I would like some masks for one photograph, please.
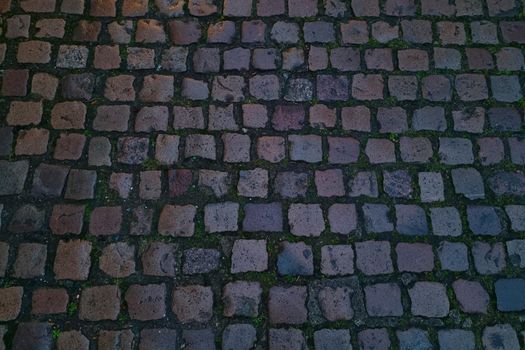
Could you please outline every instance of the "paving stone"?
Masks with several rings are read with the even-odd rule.
[[[17,56],[16,56],[18,63],[35,64],[44,64],[50,62],[51,58],[51,45],[49,42],[33,40],[19,43],[18,46]]]
[[[308,187],[309,177],[308,173],[285,172],[281,172],[276,175],[275,180],[274,187],[274,191],[284,198],[290,198],[305,197]]]
[[[391,171],[393,172],[385,171],[383,173],[383,187],[385,192],[390,196],[396,198],[411,198],[413,190],[412,185],[412,179],[410,175],[407,171],[403,170]]]
[[[115,206],[111,207],[98,207],[94,208],[91,214],[90,221],[89,230],[90,234],[95,235],[108,235],[117,234],[120,232],[122,224],[122,208],[119,206]]]
[[[290,151],[290,159],[294,161],[303,161],[309,163],[314,163],[321,162],[322,158],[322,137],[315,135],[290,135],[288,138],[290,145],[289,153]]]
[[[182,335],[182,346],[187,349],[216,349],[213,329],[209,328],[204,329],[192,330],[183,330]]]
[[[418,130],[431,130],[442,131],[446,130],[447,125],[446,124],[444,109],[441,107],[433,107],[428,106],[415,110],[413,116],[412,125],[413,129]]]
[[[74,41],[89,42],[93,42],[98,41],[98,38],[101,31],[101,22],[98,21],[80,20],[75,28],[74,27],[72,38]]]
[[[381,317],[390,316],[401,316],[403,313],[403,307],[401,303],[401,292],[398,286],[392,283],[378,283],[380,284],[369,285],[364,288],[367,313],[371,316]]]
[[[31,15],[16,15],[6,19],[7,26],[5,35],[7,39],[24,38],[29,38],[29,32],[31,19]],[[7,5],[7,2],[4,3]]]
[[[31,92],[38,95],[47,100],[53,100],[56,94],[57,89],[59,81],[55,76],[45,73],[38,73],[33,75],[31,87]]]
[[[261,272],[267,270],[268,266],[268,254],[265,240],[247,240],[239,239],[234,242],[232,250],[231,263],[231,273],[240,273],[252,271]]]
[[[418,85],[417,78],[413,76],[391,76],[388,80],[388,87],[390,95],[394,97],[399,101],[410,100],[416,100],[418,91]]]
[[[115,331],[103,330],[99,332],[98,339],[98,348],[109,348],[118,346],[119,347],[126,350],[131,350],[133,346],[134,340],[134,333],[129,329],[127,330],[119,330]]]
[[[519,341],[517,335],[515,331],[510,324],[495,324],[497,325],[485,327],[483,331],[482,338],[482,343],[484,347],[488,350],[503,349],[520,349]]]
[[[374,329],[367,329],[363,330],[358,333],[358,342],[360,347],[364,350],[370,350],[374,349],[379,350],[385,350],[389,349],[391,344],[387,330],[384,328],[376,328]]]
[[[479,235],[497,235],[501,233],[503,229],[501,223],[498,213],[494,207],[484,206],[467,206],[467,217],[470,228],[474,234]]]
[[[257,317],[259,314],[259,306],[261,302],[262,288],[258,282],[236,281],[237,282],[232,282],[225,285],[223,291],[224,310],[223,312],[226,317],[242,316],[247,317]]]
[[[42,155],[46,153],[48,149],[49,135],[49,131],[45,129],[35,128],[31,128],[33,129],[21,130],[19,133],[16,141],[15,150],[15,155]]]
[[[299,286],[283,287],[273,286],[269,291],[268,307],[269,313],[269,320],[271,324],[301,324],[307,322],[307,310],[305,305],[307,296],[307,292],[306,287]]]
[[[43,111],[43,107],[41,102],[31,102],[13,101],[10,105],[6,120],[9,125],[15,126],[32,125],[30,124],[36,125],[40,124],[42,117]]]
[[[129,198],[133,181],[133,175],[128,173],[112,173],[110,177],[109,186],[112,190],[116,191],[121,198]]]
[[[56,64],[57,67],[62,68],[74,69],[75,68],[85,68],[87,63],[89,50],[86,46],[68,45],[61,45],[59,49]]]
[[[333,42],[335,39],[335,33],[334,29],[333,24],[329,22],[319,21],[313,22],[306,22],[303,26],[303,30],[305,42],[310,43],[324,43]]]
[[[356,265],[358,269],[366,275],[388,274],[393,272],[393,267],[390,252],[390,246],[389,242],[383,241],[365,241],[355,243],[356,255]]]
[[[422,71],[428,70],[429,66],[429,59],[428,54],[426,51],[418,49],[405,49],[398,51],[398,65],[400,70],[405,71],[409,71],[413,72]]]
[[[276,69],[278,65],[280,60],[280,56],[279,52],[275,49],[264,49],[260,48],[258,49],[254,49],[252,55],[252,64],[253,68],[260,70],[272,70]]]
[[[468,313],[487,313],[490,298],[487,292],[479,282],[475,281],[471,281],[460,279],[452,283],[452,286],[457,300],[462,311]]]
[[[0,172],[1,176],[0,185],[0,195],[4,196],[9,195],[18,194],[22,193],[27,176],[29,168],[29,163],[27,160],[23,160],[11,162],[3,160],[0,160]]]
[[[157,328],[153,329],[145,329],[141,330],[140,334],[140,338],[139,349],[143,349],[162,350],[160,349],[172,350],[176,349],[178,342],[178,335],[177,331],[173,329],[163,328]]]
[[[396,229],[399,233],[403,234],[412,235],[423,235],[428,234],[428,227],[425,213],[423,208],[415,205],[402,205],[400,204],[395,206],[396,212]]]
[[[141,258],[142,262],[143,272],[145,275],[160,276],[175,276],[175,272],[177,271],[177,264],[175,252],[175,246],[174,244],[158,242],[151,242],[146,248],[142,254]]]
[[[76,99],[85,100],[90,100],[92,97],[94,89],[95,81],[93,74],[87,73],[81,74],[74,74],[66,75],[62,80],[62,95],[65,99],[72,100]]]
[[[223,161],[231,163],[250,162],[250,153],[251,141],[248,135],[236,134],[231,133],[229,134],[224,134],[222,139],[224,146],[224,150]]]
[[[432,271],[434,268],[434,256],[431,245],[420,243],[398,243],[396,247],[397,265],[399,271],[415,272],[419,273],[420,272]]]
[[[474,260],[474,265],[478,273],[486,275],[490,274],[494,274],[498,273],[502,271],[506,268],[506,259],[504,247],[503,243],[497,243],[491,244],[483,242],[475,241],[472,247],[472,253]]]
[[[330,62],[332,67],[340,71],[355,71],[359,70],[360,66],[360,60],[359,51],[355,49],[351,48],[335,48],[330,51]]]
[[[351,290],[345,287],[336,287],[338,288],[325,287],[319,291],[318,295],[319,305],[324,318],[329,321],[335,321],[348,320],[352,319],[354,314],[351,303],[350,296]]]
[[[296,106],[280,105],[276,107],[272,116],[272,125],[274,129],[279,131],[298,130],[302,129],[305,123],[305,119],[306,117],[304,107]]]
[[[402,133],[408,129],[407,119],[407,115],[405,110],[399,107],[395,107],[391,108],[379,107],[376,117],[378,122],[380,126],[379,131],[381,133]]]
[[[251,128],[264,128],[268,121],[268,114],[266,106],[259,104],[245,104],[242,106],[243,114],[243,126]]]
[[[514,231],[520,231],[524,230],[525,226],[525,206],[519,205],[507,205],[506,207],[505,205],[505,210],[510,220],[511,225],[511,229]]]
[[[57,197],[61,195],[69,169],[68,167],[48,164],[40,164],[35,170],[33,177],[32,194],[36,197]]]
[[[456,76],[455,85],[456,91],[459,97],[463,101],[477,101],[482,100],[488,98],[488,90],[485,78],[481,75],[477,74],[461,74]]]
[[[0,288],[0,296],[3,296],[0,300],[1,311],[0,314],[0,319],[5,322],[8,321],[15,320],[19,315],[22,303],[23,291],[23,287],[9,287],[5,288]]]
[[[453,236],[457,236],[461,235],[462,231],[462,225],[458,210],[452,207],[444,207],[442,208],[431,208],[430,210],[433,232],[434,235],[444,236],[448,235]]]
[[[319,204],[302,204],[299,203],[295,204],[291,204],[288,213],[288,220],[290,227],[290,231],[293,235],[300,236],[311,236],[315,237],[320,235],[325,230],[325,226],[322,209]]]
[[[15,233],[22,233],[37,232],[43,228],[45,214],[44,210],[29,204],[27,204],[22,206],[17,209],[12,217],[10,222],[8,226],[8,231]]]
[[[421,202],[430,202],[443,201],[445,200],[444,193],[444,184],[442,176],[439,172],[419,172],[418,177],[420,190]]]
[[[119,278],[127,277],[135,273],[135,247],[123,242],[116,242],[108,245],[104,247],[99,258],[99,267],[103,272],[112,277]]]
[[[524,69],[523,68],[525,64],[525,60],[522,52],[515,48],[509,47],[505,47],[496,53],[496,58],[497,66],[499,70],[509,70],[511,71]],[[496,33],[498,29],[494,28],[494,33]]]
[[[249,17],[252,12],[252,1],[229,0],[225,0],[224,3],[223,14],[227,16],[244,17]]]
[[[461,138],[447,138],[443,137],[439,139],[439,154],[443,163],[453,165],[466,164],[470,164],[474,162],[474,157],[472,151],[472,144],[470,140]]]
[[[473,332],[465,330],[457,329],[449,329],[445,330],[439,330],[438,335],[439,344],[441,349],[456,349],[458,346],[466,350],[471,350],[475,349],[475,337]]]
[[[299,26],[295,23],[286,22],[282,21],[277,21],[272,27],[270,32],[271,38],[275,41],[279,43],[292,44],[297,43],[299,39]]]
[[[199,157],[207,159],[216,159],[215,140],[212,135],[191,134],[193,135],[187,135],[186,139],[185,158],[193,157]]]
[[[191,248],[184,251],[184,262],[182,268],[183,274],[197,274],[208,273],[214,271],[218,269],[220,265],[220,254],[218,250],[212,249]]]
[[[308,101],[312,99],[313,93],[313,85],[311,81],[306,79],[288,79],[286,91],[284,98],[287,101],[295,102]]]
[[[321,273],[332,276],[341,275],[348,275],[354,273],[354,253],[350,245],[326,245],[321,248]]]
[[[524,188],[525,182],[525,178],[522,174],[518,173],[508,172],[498,172],[498,173],[488,178],[488,183],[490,188],[497,196],[508,195],[523,195],[525,192]]]
[[[345,193],[343,178],[343,173],[341,169],[327,169],[329,170],[319,171],[319,170],[315,172],[315,182],[318,196],[322,197],[343,196]]]
[[[395,162],[396,158],[395,153],[395,147],[394,143],[389,140],[385,139],[374,139],[370,138],[367,142],[365,149],[365,153],[367,156],[370,163],[375,164],[387,163],[391,163]]]
[[[284,329],[280,329],[270,328],[268,338],[269,336],[269,348],[273,350],[286,350],[284,349],[298,350],[307,349],[306,339],[302,331],[298,329],[288,328]]]
[[[45,267],[47,256],[47,246],[43,244],[33,243],[21,243],[18,248],[16,258],[13,265],[13,276],[19,278],[27,279],[42,276],[45,274]]]
[[[468,253],[468,249],[466,245],[462,243],[457,242],[453,242],[443,241],[439,246],[438,250],[438,254],[440,261],[442,269],[453,271],[465,271],[469,269]]]
[[[130,285],[125,294],[125,300],[128,308],[128,312],[131,319],[144,321],[151,320],[160,319],[166,316],[166,304],[165,300],[166,296],[166,286],[163,284],[135,285]]]
[[[72,240],[68,241],[60,241],[57,248],[53,270],[55,275],[55,279],[84,280],[88,278],[91,265],[90,255],[92,250],[92,245],[89,241],[81,240]]]
[[[80,297],[79,316],[81,320],[91,321],[112,320],[116,320],[120,310],[120,291],[117,286],[109,285],[97,286],[83,289]]]
[[[471,69],[494,69],[494,63],[492,54],[488,50],[484,49],[474,48],[467,48],[466,51],[468,64]]]
[[[236,231],[238,228],[238,214],[239,206],[237,203],[229,202],[220,203],[208,204],[205,207],[205,211],[204,218],[206,230],[208,232],[221,232]]]
[[[183,7],[185,3],[185,2],[181,1],[159,0],[155,0],[155,5],[157,6],[161,13],[170,17],[175,17],[180,16],[184,14],[184,10]]]
[[[237,187],[237,192],[240,196],[251,197],[258,197],[263,198],[267,197],[268,193],[268,173],[265,169],[259,168],[255,168],[257,169],[240,171],[239,174],[239,181]]]
[[[213,293],[210,287],[195,285],[188,285],[190,286],[176,287],[173,291],[173,295],[172,310],[180,322],[185,323],[197,322],[202,323],[209,321],[211,319],[213,312]]]
[[[313,71],[317,71],[328,67],[328,53],[326,48],[311,46],[309,51],[308,62],[309,69]]]
[[[325,105],[321,104],[317,104],[310,107],[309,118],[310,126],[321,129],[328,128],[333,128],[335,125],[337,117],[335,108],[330,108]]]
[[[50,324],[45,322],[21,322],[17,327],[12,340],[12,344],[13,348],[24,350],[34,349],[45,350],[49,350],[53,348],[52,328]]]
[[[356,208],[354,204],[338,204],[336,203],[331,206],[328,211],[328,219],[330,227],[331,232],[343,234],[348,234],[353,231],[357,228],[357,215]]]
[[[328,137],[328,161],[332,164],[348,164],[357,162],[359,155],[359,141],[353,138],[347,137],[348,138],[336,137]]]
[[[503,107],[501,108],[490,108],[488,112],[489,122],[491,128],[497,131],[518,131],[521,127],[522,122],[521,117],[519,111],[513,108],[507,108]]]
[[[242,225],[244,231],[251,232],[257,232],[261,231],[270,232],[283,232],[283,216],[281,203],[275,202],[272,203],[264,204],[256,204],[254,203],[246,204],[244,208],[244,214],[245,214]]]
[[[525,309],[525,300],[523,297],[523,292],[525,288],[525,280],[518,278],[512,278],[508,279],[500,279],[495,282],[495,290],[497,302],[497,306],[498,310],[506,312],[519,311]]]
[[[433,348],[429,338],[428,332],[420,329],[415,328],[411,328],[404,331],[397,331],[396,334],[399,341],[399,348],[402,350],[418,349],[425,350],[429,350]]]
[[[27,87],[29,76],[29,70],[25,69],[9,69],[4,72],[2,83],[2,88],[1,92],[3,96],[17,96],[21,97],[27,95]]]
[[[301,242],[297,243],[283,242],[280,245],[280,252],[277,258],[277,268],[280,275],[313,275],[314,266],[313,265],[313,253],[311,247]]]
[[[168,170],[168,179],[169,191],[170,197],[175,197],[184,195],[189,189],[193,181],[193,174],[191,170],[185,169],[178,169],[174,170]],[[184,220],[184,225],[188,226],[185,230],[187,234],[191,234],[192,230],[191,223],[191,219],[186,219],[188,220]],[[191,212],[187,216],[191,218]]]
[[[72,330],[74,331],[69,331],[61,332],[57,340],[57,349],[61,350],[65,350],[70,347],[74,347],[75,349],[82,350],[89,350],[89,340],[79,331]]]
[[[252,325],[246,324],[237,324],[235,325],[230,325],[226,327],[223,333],[223,337],[222,344],[223,349],[251,349],[255,343],[257,338],[256,329]]]
[[[221,197],[227,194],[230,182],[230,178],[227,172],[223,172],[210,170],[199,170],[199,186],[207,187],[211,189],[215,196]]]
[[[477,107],[473,110],[469,110],[453,111],[452,113],[454,121],[454,131],[461,131],[473,133],[482,133],[484,128],[485,120],[485,109]]]
[[[389,217],[389,210],[388,206],[381,204],[371,204],[365,203],[362,207],[366,230],[369,232],[378,233],[393,231],[394,227]]]
[[[348,79],[344,76],[318,75],[317,78],[317,98],[322,101],[336,101],[347,100],[349,96],[349,84]]]
[[[138,207],[133,209],[131,213],[130,227],[129,232],[130,235],[147,235],[151,233],[152,220],[153,216],[153,210],[142,207]]]
[[[411,310],[414,315],[426,317],[444,317],[448,315],[450,306],[444,285],[437,282],[416,282],[412,288],[408,289],[408,291],[411,301]]]

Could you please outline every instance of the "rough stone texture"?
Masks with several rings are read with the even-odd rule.
[[[524,85],[524,2],[515,0],[0,0],[0,276],[2,280],[0,307],[0,348],[203,349],[370,349],[514,349],[524,345],[518,319],[524,308],[522,270],[525,266],[525,194]]]

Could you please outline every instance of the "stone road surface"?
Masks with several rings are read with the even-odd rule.
[[[524,91],[525,1],[517,0],[0,0],[0,321],[1,349],[38,350],[131,349],[152,350],[185,349],[285,349],[516,350],[525,348],[525,188]]]

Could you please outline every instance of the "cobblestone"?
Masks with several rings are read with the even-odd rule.
[[[308,349],[391,349],[520,349],[524,332],[516,318],[524,311],[522,270],[525,266],[525,211],[522,204],[525,194],[523,122],[524,3],[512,0],[244,0],[6,0],[0,1],[1,25],[0,36],[0,203],[0,348],[31,349],[180,349]]]

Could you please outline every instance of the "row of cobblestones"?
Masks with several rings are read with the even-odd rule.
[[[0,0],[0,349],[57,350],[282,349],[518,350],[525,347],[525,174],[525,74],[525,2],[515,0]]]

